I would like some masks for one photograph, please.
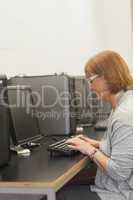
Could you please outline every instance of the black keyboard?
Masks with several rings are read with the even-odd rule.
[[[54,143],[50,144],[47,149],[50,153],[52,155],[50,156],[57,155],[61,155],[72,156],[80,152],[69,148],[67,144],[65,144],[65,141],[69,138],[65,139],[67,138],[63,139]]]

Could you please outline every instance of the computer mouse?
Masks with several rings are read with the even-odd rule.
[[[30,156],[31,152],[29,149],[25,148],[26,149],[22,149],[17,152],[18,155],[21,156]]]

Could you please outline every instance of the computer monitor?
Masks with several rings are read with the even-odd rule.
[[[9,80],[9,85],[19,84],[20,85],[30,85],[32,88],[33,94],[33,98],[36,105],[38,101],[38,105],[36,107],[36,112],[34,112],[34,115],[38,118],[40,130],[40,132],[44,135],[52,136],[53,135],[67,135],[75,133],[76,127],[76,123],[74,109],[71,105],[70,100],[71,102],[70,98],[73,99],[74,89],[74,79],[64,74],[58,75],[54,74],[56,75],[35,76],[15,77],[14,77]]]
[[[6,91],[7,80],[6,76],[2,75],[0,75],[0,167],[8,163],[8,162],[10,158],[10,139],[10,135],[9,118],[9,111],[7,105],[6,107],[7,101],[7,92],[3,92]]]
[[[42,137],[42,136],[40,133],[39,127],[37,119],[34,115],[32,115],[33,110],[32,105],[33,105],[33,101],[31,93],[31,89],[27,86],[9,86],[8,89],[8,100],[10,113],[11,119],[12,139],[12,141],[15,146],[19,145],[23,145],[33,141],[37,141],[38,139]]]

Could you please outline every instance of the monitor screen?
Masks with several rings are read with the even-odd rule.
[[[23,87],[9,87],[8,90],[8,99],[10,114],[11,115],[12,127],[13,131],[12,132],[12,138],[14,145],[18,145],[25,144],[32,141],[38,140],[41,136],[39,129],[37,118],[33,115],[32,100],[32,96],[30,91],[29,88]]]

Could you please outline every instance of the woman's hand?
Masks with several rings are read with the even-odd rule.
[[[97,148],[99,148],[100,141],[92,139],[84,135],[80,134],[80,135],[75,136],[75,138],[79,138],[87,142],[93,146]]]
[[[75,136],[75,138],[79,138],[91,144],[91,142],[92,142],[90,138],[82,134]]]
[[[88,142],[84,140],[77,136],[78,137],[76,137],[69,139],[65,142],[68,146],[69,147],[72,149],[77,150],[86,155],[91,155],[91,154],[94,149],[94,147]]]

